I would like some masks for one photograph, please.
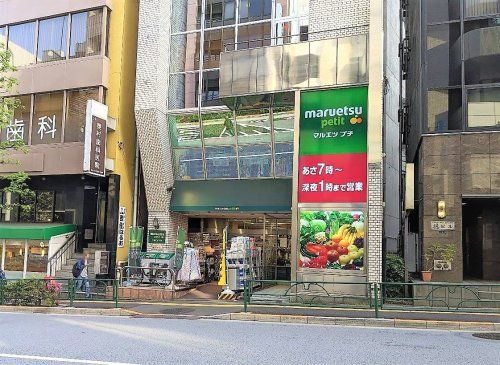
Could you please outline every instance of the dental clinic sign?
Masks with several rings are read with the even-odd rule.
[[[88,100],[87,103],[86,115],[85,136],[83,169],[85,173],[95,176],[105,176],[106,145],[107,135],[107,121],[108,107],[105,105],[94,100]]]
[[[365,203],[367,198],[367,99],[368,91],[367,87],[355,87],[352,88],[309,91],[301,93],[300,111],[298,203]]]

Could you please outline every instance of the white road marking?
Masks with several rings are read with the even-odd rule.
[[[100,365],[141,365],[139,364],[129,363],[111,362],[91,360],[75,359],[66,358],[46,357],[42,356],[26,355],[0,353],[0,358],[24,359],[30,360],[49,361],[55,362],[78,363]]]

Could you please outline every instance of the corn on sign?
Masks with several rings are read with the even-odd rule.
[[[367,102],[368,90],[366,86],[349,88],[307,91],[301,93],[300,105],[299,160],[298,183],[298,203],[365,203],[367,198]]]

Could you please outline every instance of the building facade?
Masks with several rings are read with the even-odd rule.
[[[500,261],[498,233],[500,229],[498,214],[500,186],[499,154],[500,136],[499,132],[500,78],[499,62],[500,2],[493,0],[422,1],[407,1],[408,62],[407,95],[408,116],[406,127],[407,161],[414,165],[415,208],[408,211],[407,226],[409,269],[416,272],[433,268],[432,281],[500,280],[498,265]],[[426,254],[437,247],[452,247],[453,261],[443,271],[432,261],[441,257],[430,257],[431,262],[426,262]]]
[[[200,243],[207,244],[227,225],[231,236],[242,235],[251,236],[264,253],[265,278],[303,279],[309,277],[323,279],[333,273],[374,281],[382,280],[382,258],[384,249],[397,251],[400,243],[400,127],[398,119],[400,80],[398,49],[400,34],[400,2],[359,0],[174,0],[168,1],[148,0],[140,2],[135,112],[149,215],[148,229],[166,231],[166,251],[173,248],[178,227],[188,231],[189,240],[196,241],[201,233]],[[299,146],[305,139],[300,136],[308,102],[330,109],[330,114],[347,115],[356,102],[354,94],[359,95],[359,114],[339,122],[359,120],[360,146],[346,142],[344,152],[354,153],[360,158],[359,179],[346,184],[307,181],[309,175],[321,175],[316,165],[306,166]],[[363,220],[366,242],[364,264],[350,266],[352,270],[338,270],[341,266],[332,260],[315,268],[300,252],[304,247],[300,217],[309,216],[309,212],[330,222],[334,213],[347,212],[351,220]],[[315,117],[329,132],[311,132],[310,137],[327,139],[357,134],[358,129],[337,131],[334,119],[323,119],[322,108]],[[329,145],[335,155],[342,143]],[[310,155],[326,157],[318,150]],[[349,169],[355,160],[347,160]],[[303,148],[314,148],[314,142]],[[340,161],[336,154],[331,161]]]
[[[112,259],[127,260],[128,253],[126,245],[117,247],[119,209],[126,211],[125,220],[126,227],[132,224],[136,151],[135,123],[133,109],[137,37],[138,1],[121,0],[61,1],[49,0],[37,1],[1,0],[0,40],[12,53],[13,64],[17,69],[13,76],[19,81],[12,94],[21,100],[22,107],[15,111],[14,120],[2,134],[2,140],[23,139],[28,147],[28,153],[13,156],[20,164],[2,164],[0,171],[5,174],[21,170],[29,174],[29,187],[35,191],[36,197],[33,202],[22,202],[32,206],[28,213],[15,209],[2,212],[1,221],[7,223],[76,224],[79,239],[77,249],[81,251],[90,244],[101,243],[103,248],[112,251]],[[106,147],[99,146],[100,156],[94,156],[104,176],[95,176],[84,171],[87,106],[89,99],[106,105],[103,118],[107,126]],[[4,247],[3,260],[8,271],[12,249],[18,243],[12,242],[13,247]],[[16,197],[4,193],[3,202],[15,201]],[[105,160],[101,156],[105,148]]]

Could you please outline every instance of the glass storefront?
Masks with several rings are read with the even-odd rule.
[[[28,278],[33,277],[44,277],[47,271],[48,257],[48,241],[38,240],[10,239],[5,239],[0,242],[0,256],[3,259],[2,266],[7,275],[8,278],[15,278],[24,277]]]

